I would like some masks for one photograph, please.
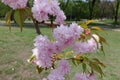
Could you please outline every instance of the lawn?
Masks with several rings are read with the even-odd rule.
[[[33,44],[34,41],[33,41],[36,35],[35,31],[32,25],[33,24],[29,25],[26,24],[25,28],[24,28],[23,32],[20,32],[20,30],[16,25],[12,25],[12,29],[10,33],[9,28],[3,25],[0,26],[0,80],[41,80],[41,77],[43,77],[43,74],[47,74],[47,72],[46,72],[42,74],[38,74],[35,69],[35,66],[28,63],[27,64],[27,60],[30,56],[32,54]],[[106,68],[104,69],[105,75],[105,77],[97,79],[100,80],[120,80],[120,58],[119,60],[120,52],[120,32],[111,30],[107,30],[104,35],[103,31],[102,33],[99,33],[104,36],[107,40],[108,44],[105,45],[105,56],[100,54],[101,53],[97,53],[93,56],[98,57],[106,64]],[[50,36],[50,29],[46,27],[41,27],[41,30],[43,34],[46,34]],[[74,65],[73,67],[75,68],[71,71],[73,72],[69,75],[73,76],[72,74],[76,72],[80,68],[76,68]],[[73,80],[72,78],[69,80]]]

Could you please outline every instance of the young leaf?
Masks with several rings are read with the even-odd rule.
[[[25,9],[25,13],[31,18],[33,18],[31,10],[29,7],[26,7]]]
[[[87,20],[86,22],[80,23],[79,24],[80,26],[86,29],[87,27],[88,29],[88,26],[86,26],[92,22],[94,22],[94,20]]]
[[[102,43],[102,42],[106,43],[108,42],[104,39],[106,38],[104,38],[98,34],[96,33],[99,37],[100,39],[100,41],[98,42]]]
[[[101,78],[104,74],[100,66],[94,62],[90,61],[89,63],[89,67],[90,66],[92,70],[94,70],[100,74],[101,76]]]
[[[101,49],[100,49],[104,54],[105,56],[104,46],[103,48],[103,43],[101,43]]]
[[[60,53],[56,55],[56,58],[61,58],[65,56],[61,53]]]
[[[8,24],[9,26],[10,31],[11,29],[10,23],[11,21],[12,10],[11,10],[7,12],[5,18],[7,26]]]
[[[32,62],[35,58],[36,57],[32,55],[29,60],[29,62]]]
[[[84,23],[78,25],[80,25],[80,26],[86,29],[87,28],[89,27]]]
[[[81,61],[80,60],[76,60],[77,65],[81,64]]]
[[[83,72],[86,72],[86,67],[87,67],[85,63],[82,63]]]
[[[69,51],[64,54],[67,56],[69,55],[72,54],[72,51]]]
[[[77,65],[74,59],[71,59],[72,62],[76,67]]]
[[[100,38],[100,42],[102,42],[106,43],[106,41],[103,37],[99,36]]]
[[[99,49],[99,36],[98,38],[92,35],[92,37],[95,41],[97,45],[97,49]]]
[[[24,10],[22,9],[18,10],[15,10],[14,17],[15,20],[18,25],[20,26],[22,32],[23,28],[23,24],[27,16],[26,15]]]
[[[36,66],[36,68],[39,74],[43,71],[43,68],[42,68],[38,66]]]
[[[94,30],[103,31],[103,29],[101,29],[101,28],[97,26],[94,26],[90,29]]]
[[[95,21],[93,20],[88,20],[84,23],[87,25]]]
[[[96,33],[99,38],[99,42],[101,45],[101,46],[100,50],[105,54],[103,46],[103,42],[104,43],[108,44],[106,40],[106,39],[103,38],[103,37]]]
[[[101,65],[102,67],[106,67],[104,63],[100,62],[97,58],[93,58],[93,59],[96,63]]]

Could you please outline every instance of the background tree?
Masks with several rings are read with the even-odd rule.
[[[67,20],[72,20],[79,21],[81,19],[87,19],[89,15],[88,3],[82,0],[70,0],[67,7],[66,7],[65,11],[67,18]]]
[[[118,15],[120,3],[120,0],[116,0],[115,3],[115,11],[114,22],[117,23],[118,23]]]
[[[114,19],[114,22],[117,23],[118,23],[119,19],[119,13],[120,9],[119,11],[120,7],[119,9],[120,5],[119,7],[120,3],[120,0],[59,0],[61,4],[60,5],[61,9],[64,11],[68,21],[71,20],[80,21],[82,19],[94,19],[92,18],[97,19]],[[9,11],[10,8],[9,7],[4,5],[4,4],[0,2],[0,17],[2,18],[4,17],[6,12]],[[29,0],[28,5],[30,7],[34,6],[33,5],[33,0]]]
[[[5,5],[0,1],[0,18],[4,18],[7,11],[9,11],[11,8]]]
[[[89,10],[89,19],[92,19],[93,17],[93,15],[95,4],[97,0],[88,0]]]
[[[95,11],[95,15],[96,17],[94,18],[100,18],[101,20],[105,18],[112,19],[113,19],[114,15],[113,17],[115,11],[114,10],[114,4],[113,6],[114,2],[112,1],[105,0],[101,1],[99,3],[98,2],[96,6],[98,7],[95,7],[96,13]],[[96,11],[96,9],[97,9],[97,10]]]

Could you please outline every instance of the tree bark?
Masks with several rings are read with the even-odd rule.
[[[35,24],[36,33],[39,35],[42,34],[38,25],[39,24],[38,21],[35,21],[34,25]]]
[[[89,19],[91,20],[93,17],[93,12],[96,1],[97,0],[89,0]]]
[[[120,0],[117,0],[116,3],[115,15],[114,19],[116,20],[113,22],[117,23],[118,21],[118,13],[120,4]]]

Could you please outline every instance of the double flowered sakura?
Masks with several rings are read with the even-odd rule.
[[[66,18],[66,16],[65,16],[63,11],[60,9],[59,5],[58,0],[34,0],[34,4],[32,8],[33,16],[36,20],[40,22],[45,21],[49,19],[49,15],[55,16],[56,17],[55,21],[59,24],[62,24],[63,22]]]
[[[51,16],[56,17],[55,22],[56,20],[56,23],[60,25],[60,24],[64,24],[63,23],[66,18],[66,16],[65,16],[63,11],[60,9],[58,0],[34,0],[34,4],[32,8],[33,17],[38,21],[40,22],[45,21],[47,21],[48,20],[50,15],[53,15]],[[3,3],[9,6],[15,10],[18,9],[24,9],[27,5],[28,0],[2,0]]]
[[[67,61],[63,59],[64,60],[60,60],[57,68],[51,71],[47,78],[42,79],[44,80],[65,80],[64,76],[70,72],[70,67]]]
[[[46,68],[51,68],[53,63],[53,60],[54,60],[54,63],[58,60],[55,60],[53,58],[53,57],[55,54],[58,55],[61,53],[62,53],[63,50],[67,48],[71,48],[73,51],[73,53],[83,55],[83,54],[96,52],[98,48],[97,47],[98,43],[96,42],[94,38],[91,38],[85,41],[80,41],[78,40],[82,37],[80,35],[84,33],[84,29],[76,24],[77,23],[73,23],[69,26],[67,26],[63,25],[59,26],[53,30],[53,35],[54,41],[50,41],[47,36],[40,35],[36,37],[34,45],[36,47],[33,50],[33,56],[35,56],[35,60],[34,58],[33,63],[39,66],[39,67]],[[52,70],[50,74],[49,74],[47,78],[44,78],[44,80],[65,80],[64,76],[70,72],[70,67],[67,60],[64,58],[62,59],[60,59],[59,63],[57,68]],[[78,77],[77,76],[76,80],[93,80],[95,79],[90,77],[94,75],[87,74],[89,75],[87,75],[84,73],[82,74]],[[83,78],[81,75],[84,75]]]
[[[91,60],[87,57],[83,55],[93,53],[95,52],[102,47],[102,39],[100,42],[100,38],[98,35],[94,34],[93,35],[88,27],[84,29],[82,27],[75,23],[70,24],[69,26],[63,24],[66,17],[63,11],[60,9],[58,0],[34,0],[34,3],[32,8],[31,11],[33,13],[32,20],[33,18],[40,22],[49,20],[49,16],[53,16],[55,19],[56,23],[60,25],[55,28],[52,33],[53,41],[49,40],[47,36],[42,35],[38,35],[35,39],[35,41],[34,45],[36,47],[32,50],[33,52],[32,56],[29,61],[36,65],[37,65],[38,71],[40,68],[40,71],[49,69],[51,71],[49,75],[41,80],[65,80],[65,76],[69,74],[72,68],[71,67],[69,63],[71,61],[75,64],[82,64],[83,66],[84,71],[81,74],[77,73],[75,75],[74,80],[95,80],[95,71],[103,75],[103,73],[100,67],[105,65],[98,60],[99,59],[94,58]],[[27,6],[27,4],[28,0],[2,0],[3,3],[9,6],[15,10],[19,10],[23,9],[23,12]],[[72,57],[60,57],[60,55],[66,55],[65,50],[65,49],[69,49],[72,53]],[[90,71],[86,71],[86,65],[88,65],[91,69]],[[57,65],[57,66],[55,65],[56,63]],[[19,22],[18,18],[17,19]]]

